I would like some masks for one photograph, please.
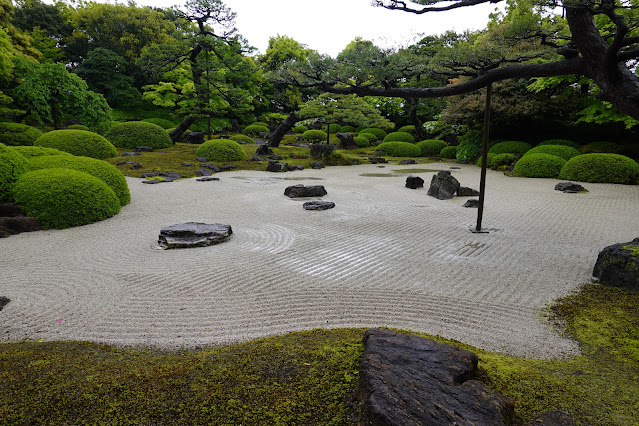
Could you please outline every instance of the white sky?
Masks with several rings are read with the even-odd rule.
[[[437,35],[449,30],[461,32],[467,29],[475,30],[485,28],[488,21],[488,15],[495,10],[495,5],[490,3],[444,12],[429,13],[420,15],[388,10],[371,6],[371,0],[226,0],[225,4],[237,14],[236,27],[247,40],[262,53],[266,50],[269,38],[277,35],[288,36],[318,52],[336,56],[351,41],[358,36],[366,40],[370,40],[380,47],[404,47],[420,39],[422,35]],[[184,6],[185,0],[135,0],[137,6],[146,6],[169,7],[175,5]],[[96,0],[100,2],[114,4],[114,0]],[[53,0],[45,0],[47,4]]]

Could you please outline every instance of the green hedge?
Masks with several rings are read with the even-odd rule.
[[[592,153],[578,156],[568,160],[561,170],[559,177],[562,179],[586,182],[612,183],[627,184],[635,184],[639,183],[639,165],[633,160],[629,158],[618,154],[606,153]]]
[[[106,219],[113,216],[119,212],[121,207],[117,197],[111,188],[101,180],[84,172],[67,169],[43,169],[25,173],[21,175],[14,186],[14,198],[19,207],[29,216],[35,217],[44,228],[56,228],[60,229],[83,225]]]
[[[545,140],[539,143],[538,146],[543,145],[556,145],[569,146],[576,149],[578,149],[582,146],[580,144],[574,141],[565,139],[548,139],[550,140]]]
[[[357,147],[361,147],[362,148],[370,146],[370,142],[369,139],[363,136],[356,136],[355,138],[354,136],[354,141]]]
[[[8,122],[0,122],[0,141],[7,146],[29,146],[33,145],[35,140],[39,138],[43,133],[34,127],[23,124]]]
[[[159,126],[166,130],[167,129],[175,128],[176,127],[175,123],[174,123],[169,120],[161,118],[147,118],[140,121],[145,122],[146,122],[158,125]]]
[[[459,138],[459,144],[457,147],[456,160],[462,163],[474,163],[481,151],[482,141],[482,132],[475,130],[470,130]]]
[[[251,136],[259,136],[260,133],[265,132],[269,133],[269,128],[264,125],[254,124],[252,125],[246,126],[244,129],[244,133]]]
[[[404,142],[412,143],[416,142],[414,136],[409,133],[403,132],[393,132],[391,133],[390,133],[384,137],[383,142],[393,142],[391,141]]]
[[[457,153],[457,147],[455,146],[445,146],[440,152],[440,157],[444,159],[456,159]]]
[[[547,154],[554,155],[564,158],[566,161],[574,157],[581,155],[581,152],[574,148],[569,146],[559,145],[539,145],[527,151],[524,155],[525,156],[538,153],[543,153]]]
[[[496,170],[503,166],[511,167],[517,160],[519,158],[518,155],[509,153],[500,154],[494,155],[489,154],[489,158],[487,162],[487,166],[492,169]]]
[[[566,161],[561,157],[553,155],[541,153],[537,153],[522,157],[515,165],[514,170],[517,174],[526,177],[549,178],[556,178],[559,174]]]
[[[521,141],[505,141],[496,144],[491,148],[490,148],[488,152],[496,155],[505,153],[518,154],[522,155],[532,148],[531,144]]]
[[[357,129],[353,126],[347,125],[341,126],[340,131],[340,132],[345,133],[355,133]]]
[[[377,140],[382,140],[387,136],[387,132],[382,129],[376,128],[364,128],[359,130],[359,134],[366,133],[370,133],[374,134],[377,138]]]
[[[34,145],[37,146],[56,149],[67,152],[74,155],[102,159],[114,157],[118,155],[117,150],[114,145],[101,135],[89,131],[79,130],[55,130],[44,134],[35,141]]]
[[[147,146],[156,149],[161,149],[173,146],[173,142],[164,129],[156,124],[138,121],[131,121],[122,123],[114,126],[104,135],[116,148],[128,149],[132,150],[139,146]]]
[[[27,166],[27,171],[58,168],[70,169],[80,171],[91,175],[98,178],[107,184],[114,192],[118,198],[121,206],[125,206],[130,202],[131,198],[128,186],[125,177],[122,172],[112,165],[102,160],[87,157],[64,155],[54,155],[52,156],[46,156],[36,157],[29,160]]]
[[[22,154],[25,158],[29,159],[35,157],[55,155],[60,155],[73,156],[70,153],[56,149],[37,146],[16,146],[12,148]]]
[[[416,144],[421,150],[423,156],[431,157],[432,156],[439,156],[442,149],[448,146],[446,142],[442,140],[431,139],[429,140],[425,140],[421,141]]]
[[[205,157],[209,161],[229,162],[234,161],[242,161],[247,160],[247,156],[241,145],[236,142],[231,140],[215,139],[204,142],[196,151],[197,156]]]
[[[255,140],[252,138],[248,136],[242,134],[238,134],[231,137],[230,139],[237,142],[243,142],[251,144],[255,143]]]
[[[292,128],[295,133],[303,133],[309,130],[307,126],[299,125]]]
[[[378,140],[377,136],[371,133],[361,132],[359,132],[358,135],[359,137],[363,137],[367,138],[370,143],[374,142]]]
[[[71,130],[79,130],[90,131],[90,128],[87,126],[79,124],[74,124],[66,127],[66,129]]]
[[[0,201],[3,201],[12,199],[13,185],[17,181],[18,177],[26,171],[27,161],[24,156],[12,148],[0,143]]]
[[[594,142],[587,144],[580,148],[580,151],[585,154],[586,153],[613,153],[618,154],[622,152],[624,148],[623,145],[611,142]]]
[[[409,133],[413,135],[415,135],[415,126],[413,125],[405,125],[398,129],[398,132],[404,132]]]
[[[377,151],[383,151],[387,155],[393,157],[420,157],[422,154],[421,149],[413,143],[392,141],[393,142],[385,142],[377,146]]]
[[[321,142],[326,140],[327,138],[327,133],[321,130],[308,130],[302,134],[302,138],[309,141],[314,142]]]

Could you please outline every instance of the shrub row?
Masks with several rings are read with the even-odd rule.
[[[34,127],[22,124],[9,122],[0,122],[0,141],[7,146],[28,146],[33,145],[34,141],[44,134]]]

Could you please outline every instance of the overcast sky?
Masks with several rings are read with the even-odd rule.
[[[495,10],[495,5],[490,3],[444,12],[430,13],[419,15],[373,7],[370,0],[228,0],[224,2],[237,14],[236,26],[241,34],[263,54],[271,37],[281,35],[290,37],[312,49],[335,57],[348,43],[358,36],[371,41],[381,47],[401,47],[406,46],[419,39],[421,35],[437,35],[449,30],[461,32],[467,29],[475,30],[485,28],[488,21],[488,15]],[[135,4],[162,7],[183,6],[186,1],[172,0],[137,0]],[[116,1],[98,0],[100,2],[112,4]],[[126,4],[125,0],[119,3]]]

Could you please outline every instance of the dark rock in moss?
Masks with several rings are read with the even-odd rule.
[[[220,167],[221,171],[230,171],[238,168],[238,166],[236,165],[224,165]]]
[[[161,177],[166,181],[173,181],[181,178],[180,174],[176,172],[149,172],[147,173],[143,173],[142,172],[141,177],[145,178],[156,177]]]
[[[218,173],[222,171],[222,169],[214,164],[212,163],[204,163],[206,164],[202,164],[201,167],[204,167],[209,169],[216,173]]]
[[[281,163],[277,161],[269,161],[266,171],[273,172],[287,172],[288,170],[288,164],[286,163]]]
[[[397,164],[402,165],[412,165],[416,164],[416,161],[413,159],[406,159],[402,160]]]
[[[410,189],[414,189],[421,188],[424,186],[424,181],[421,177],[409,175],[406,179],[405,187]]]
[[[283,157],[279,155],[271,155],[268,157],[269,159],[270,160],[278,161],[283,160]]]
[[[325,167],[325,164],[322,162],[311,162],[310,165],[312,169],[321,169]]]
[[[208,161],[208,159],[204,157],[196,157],[196,161],[203,163],[207,163]]]
[[[122,161],[115,164],[118,165],[131,165],[130,169],[133,170],[139,169],[143,167],[142,166],[141,164],[134,161]]]
[[[300,184],[301,185],[288,186],[283,194],[291,198],[317,197],[321,197],[328,194],[326,190],[323,185],[317,185],[305,186]]]
[[[452,199],[454,195],[460,187],[459,182],[452,176],[450,171],[442,170],[433,176],[428,192],[428,195],[443,200]]]
[[[139,153],[142,152],[153,152],[154,149],[152,147],[146,146],[137,146],[135,149],[135,151]]]
[[[599,279],[602,284],[629,289],[630,290],[639,291],[639,238],[635,238],[632,242],[616,244],[604,248],[599,254],[592,275]]]
[[[195,173],[198,176],[210,176],[213,174],[211,170],[203,168],[196,170]]]
[[[254,155],[247,161],[256,162],[260,162],[265,161],[264,159],[256,155]]]
[[[273,151],[265,144],[262,144],[258,145],[255,155],[261,155],[265,156],[274,155]]]
[[[202,132],[189,132],[185,133],[185,142],[191,144],[200,144],[204,143],[204,133]]]
[[[336,137],[340,140],[340,149],[354,149],[358,147],[355,143],[354,139],[354,135],[351,133],[336,133]]]
[[[315,200],[316,201],[311,201],[305,202],[302,207],[306,210],[326,210],[331,209],[335,207],[335,203],[327,201]]]
[[[385,159],[380,157],[368,157],[368,161],[372,164],[384,163],[388,163],[389,162]]]
[[[575,423],[569,415],[561,411],[550,411],[537,417],[525,426],[575,426]]]
[[[232,229],[230,225],[218,224],[209,224],[197,222],[187,222],[189,223],[177,224],[161,229],[158,241],[159,246],[164,249],[185,248],[202,247],[221,243],[229,240],[232,233]]]
[[[142,155],[138,152],[125,152],[120,155],[120,156],[124,157],[131,156],[138,156]]]
[[[0,296],[0,312],[10,301],[10,299],[6,297],[2,296]]]
[[[187,162],[183,162],[181,165],[184,167],[190,167],[194,165],[194,163]]]

